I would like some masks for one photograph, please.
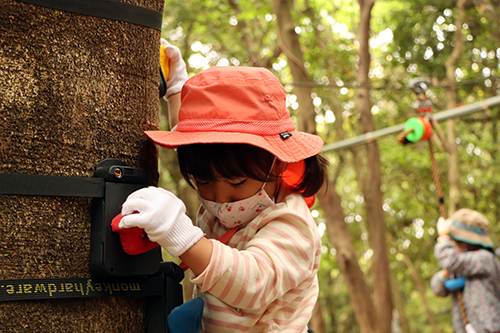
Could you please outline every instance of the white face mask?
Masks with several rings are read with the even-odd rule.
[[[233,228],[248,223],[260,214],[265,209],[275,204],[274,200],[270,197],[264,189],[266,182],[264,183],[259,191],[253,195],[245,199],[237,201],[225,203],[220,203],[202,198],[198,190],[198,198],[206,210],[219,219],[220,223],[224,225],[227,228]],[[272,164],[269,174],[273,169],[276,158]]]
[[[225,203],[219,203],[202,198],[198,191],[198,198],[206,210],[219,219],[220,223],[229,229],[246,223],[252,220],[260,214],[266,208],[274,205],[274,200],[270,198],[266,191],[264,190],[265,182],[261,189],[255,194],[245,199],[237,201]]]

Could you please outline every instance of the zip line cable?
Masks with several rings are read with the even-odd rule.
[[[366,133],[356,137],[340,141],[323,146],[322,153],[326,152],[335,151],[346,149],[371,142],[385,136],[397,133],[403,131],[406,123],[401,124],[396,125],[383,129]],[[495,96],[482,101],[458,107],[440,112],[433,115],[433,116],[438,122],[467,115],[475,112],[487,110],[492,107],[500,105],[500,96]]]
[[[292,82],[290,83],[283,83],[284,86],[304,87],[319,88],[337,88],[358,89],[381,90],[410,90],[412,89],[402,84],[401,86],[382,86],[378,87],[370,85],[364,85],[348,84],[344,85],[334,84],[326,84],[307,82]],[[443,88],[456,87],[461,86],[472,85],[485,82],[485,81],[489,80],[493,82],[500,80],[500,77],[492,77],[490,78],[481,79],[462,81],[464,82],[457,82],[448,84],[434,85],[431,87],[436,89]]]

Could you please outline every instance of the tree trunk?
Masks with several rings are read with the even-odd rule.
[[[342,273],[346,278],[351,299],[353,303],[353,308],[363,333],[375,332],[376,322],[375,311],[363,273],[359,265],[350,233],[344,221],[342,209],[340,203],[340,198],[335,190],[334,186],[331,182],[325,195],[317,195],[325,214],[329,236],[337,250],[337,258]],[[287,55],[294,82],[309,82],[303,60],[303,56],[290,12],[291,12],[290,2],[282,0],[272,0],[273,11],[277,16],[278,33],[282,50]],[[316,133],[315,113],[310,96],[311,88],[297,88],[293,89],[297,95],[299,103],[299,130]],[[320,326],[320,324],[312,322],[313,326]]]
[[[458,61],[459,61],[465,48],[465,40],[462,32],[462,28],[465,12],[465,4],[467,0],[459,0],[456,6],[458,13],[454,24],[457,28],[454,34],[454,47],[452,53],[445,63],[447,80],[450,85],[447,89],[447,101],[446,106],[448,110],[456,107],[457,97],[457,88],[451,84],[456,83],[455,73]],[[448,156],[448,171],[449,193],[448,217],[459,208],[461,194],[460,187],[460,178],[458,154],[456,140],[455,119],[446,120]]]
[[[315,333],[327,333],[326,325],[322,317],[323,311],[319,298],[313,310],[312,316],[310,322],[310,329]]]
[[[0,106],[0,141],[4,148],[0,160],[0,172],[69,176],[92,177],[96,164],[107,158],[117,158],[131,166],[146,169],[149,175],[149,185],[157,184],[157,149],[146,139],[142,131],[158,128],[158,80],[160,31],[129,23],[81,15],[9,0],[1,0],[0,27],[0,76],[2,80]],[[9,279],[90,277],[89,260],[91,198],[62,197],[16,196],[4,195],[0,197],[0,245],[2,249],[0,279]],[[0,302],[0,327],[7,332],[142,332],[145,327],[145,302],[143,298],[127,297],[104,297],[61,300]],[[162,12],[163,2],[158,0],[148,3],[148,8]],[[144,4],[138,0],[130,0],[129,4]]]
[[[398,284],[397,278],[396,278],[395,274],[391,274],[391,284],[393,292],[394,307],[397,312],[397,321],[399,325],[400,331],[402,333],[411,333],[410,327],[406,313],[405,308],[405,303],[403,297],[401,288]],[[395,320],[394,315],[392,320]],[[397,332],[392,332],[395,333]]]
[[[288,58],[288,63],[294,82],[308,83],[309,80],[305,66],[304,66],[303,53],[300,48],[300,44],[298,36],[295,31],[295,26],[291,14],[293,1],[283,0],[271,0],[271,4],[273,11],[277,18],[278,41],[281,49]],[[297,100],[299,104],[298,119],[298,129],[305,132],[316,134],[316,126],[315,119],[316,113],[311,98],[311,87],[295,87],[294,92],[297,96]]]
[[[373,288],[374,292],[374,303],[377,313],[378,323],[377,328],[379,332],[384,333],[391,332],[392,310],[393,306],[391,296],[390,275],[386,239],[386,230],[384,212],[382,208],[383,200],[381,189],[381,176],[378,143],[374,141],[366,144],[367,154],[367,173],[365,197],[366,201],[366,213],[372,247],[374,252],[372,269],[374,276]],[[368,84],[369,80],[370,57],[369,46],[371,12],[375,0],[358,0],[360,7],[360,24],[358,29],[359,51],[359,68],[357,74],[357,81],[360,86]],[[376,130],[371,111],[372,105],[370,99],[369,90],[365,88],[359,88],[356,100],[364,133]]]
[[[370,295],[369,288],[364,278],[364,275],[359,265],[351,235],[347,225],[344,220],[340,197],[334,188],[334,184],[330,183],[328,186],[328,191],[321,190],[317,196],[325,215],[327,222],[327,229],[330,240],[335,247],[337,251],[336,255],[340,270],[345,279],[354,311],[362,333],[369,333],[376,332],[376,313]]]
[[[412,262],[408,256],[400,252],[403,256],[406,264],[414,281],[416,288],[421,296],[422,302],[427,314],[430,323],[434,333],[441,333],[435,321],[434,316],[429,306],[425,293],[425,289],[418,272],[415,268]]]
[[[345,132],[343,126],[343,118],[342,114],[344,110],[338,97],[337,96],[338,88],[336,87],[330,89],[331,93],[327,95],[326,99],[331,108],[336,120],[334,123],[335,134],[334,135],[336,141],[341,141],[345,139]],[[349,150],[352,155],[353,160],[352,164],[356,172],[357,180],[359,186],[363,186],[363,173],[362,166],[363,164],[361,156],[359,155],[360,147],[354,147]],[[334,38],[332,33],[328,29],[323,32],[327,36],[324,40],[319,32],[319,29],[315,28],[314,31],[316,43],[319,49],[326,53],[328,50],[326,45],[328,40]],[[308,1],[305,2],[306,8],[304,12],[313,23],[313,26],[317,27],[321,25]],[[342,151],[338,152],[340,161],[336,168],[334,175],[333,182],[335,185],[337,176],[339,175],[344,162],[346,153]],[[336,66],[334,58],[328,58],[325,62],[325,69],[329,72],[334,72]],[[334,82],[334,78],[330,76],[329,81]]]
[[[271,4],[273,11],[277,18],[278,41],[281,49],[287,57],[290,69],[294,82],[309,82],[306,69],[304,65],[303,55],[298,36],[295,31],[295,26],[291,14],[293,1],[281,0],[271,0]],[[296,94],[299,105],[298,118],[298,129],[309,133],[316,134],[315,110],[311,98],[311,88],[307,87],[294,87],[294,93]],[[325,327],[321,313],[321,309],[318,299],[318,303],[313,312],[310,325],[316,329],[321,330]]]

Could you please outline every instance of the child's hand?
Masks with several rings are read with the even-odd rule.
[[[181,55],[179,48],[170,44],[164,39],[162,37],[161,41],[161,45],[164,49],[168,60],[168,68],[169,68],[167,80],[167,89],[166,96],[167,98],[177,93],[180,93],[183,85],[187,81],[188,77],[185,63]]]
[[[443,269],[437,273],[439,280],[444,283],[445,281],[449,279],[450,274],[447,269]]]
[[[138,227],[144,230],[151,241],[156,242],[166,249],[172,256],[177,257],[184,253],[203,237],[203,233],[200,228],[193,225],[190,219],[185,213],[186,208],[182,201],[172,193],[161,188],[153,187],[149,187],[141,189],[130,194],[122,207],[122,217],[119,227],[124,228]]]
[[[437,231],[439,236],[449,235],[449,229],[451,225],[452,221],[451,219],[445,219],[442,217],[441,216],[438,220],[437,225]]]

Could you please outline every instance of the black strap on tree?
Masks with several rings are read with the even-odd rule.
[[[178,284],[184,279],[184,272],[179,266],[172,262],[163,262],[158,273],[152,276],[137,278],[111,279],[113,280],[93,278],[52,278],[30,279],[14,279],[0,280],[0,302],[13,301],[51,299],[61,299],[95,297],[164,297],[168,294],[174,294],[169,296],[174,300],[182,297],[182,289]],[[181,293],[181,295],[174,295],[176,293]]]
[[[112,278],[73,278],[13,279],[0,280],[0,302],[19,301],[98,297],[114,297],[137,296],[146,297],[147,301],[146,320],[146,333],[168,333],[167,316],[174,308],[182,304],[183,300],[183,294],[181,282],[184,278],[184,271],[176,264],[172,262],[161,262],[155,274],[145,276]],[[104,198],[108,180],[115,178],[123,180],[130,184],[144,181],[145,171],[141,169],[129,168],[121,161],[113,159],[103,160],[98,164],[93,178],[27,174],[0,174],[0,195],[23,195],[85,197]]]
[[[113,297],[134,296],[161,296],[165,293],[162,277],[149,277],[149,278],[125,280],[102,281],[91,278],[57,278],[35,279],[16,279],[0,280],[0,302],[9,301],[35,300],[46,299],[62,299],[88,297],[104,297],[109,296]]]
[[[151,9],[122,2],[107,0],[16,0],[21,2],[59,10],[91,16],[114,20],[127,22],[156,29],[161,31],[162,19],[163,13]]]
[[[146,333],[168,333],[167,316],[174,308],[182,304],[183,294],[181,282],[185,276],[183,270],[173,262],[163,262],[159,271],[156,275],[143,278],[127,279],[102,280],[90,278],[64,278],[30,279],[20,279],[0,280],[0,302],[59,299],[98,297],[112,297],[139,296],[147,298]]]
[[[102,198],[104,195],[105,180],[103,178],[75,177],[48,175],[24,174],[20,174],[0,173],[0,195],[23,195],[46,196],[60,196],[83,197],[91,197]]]

